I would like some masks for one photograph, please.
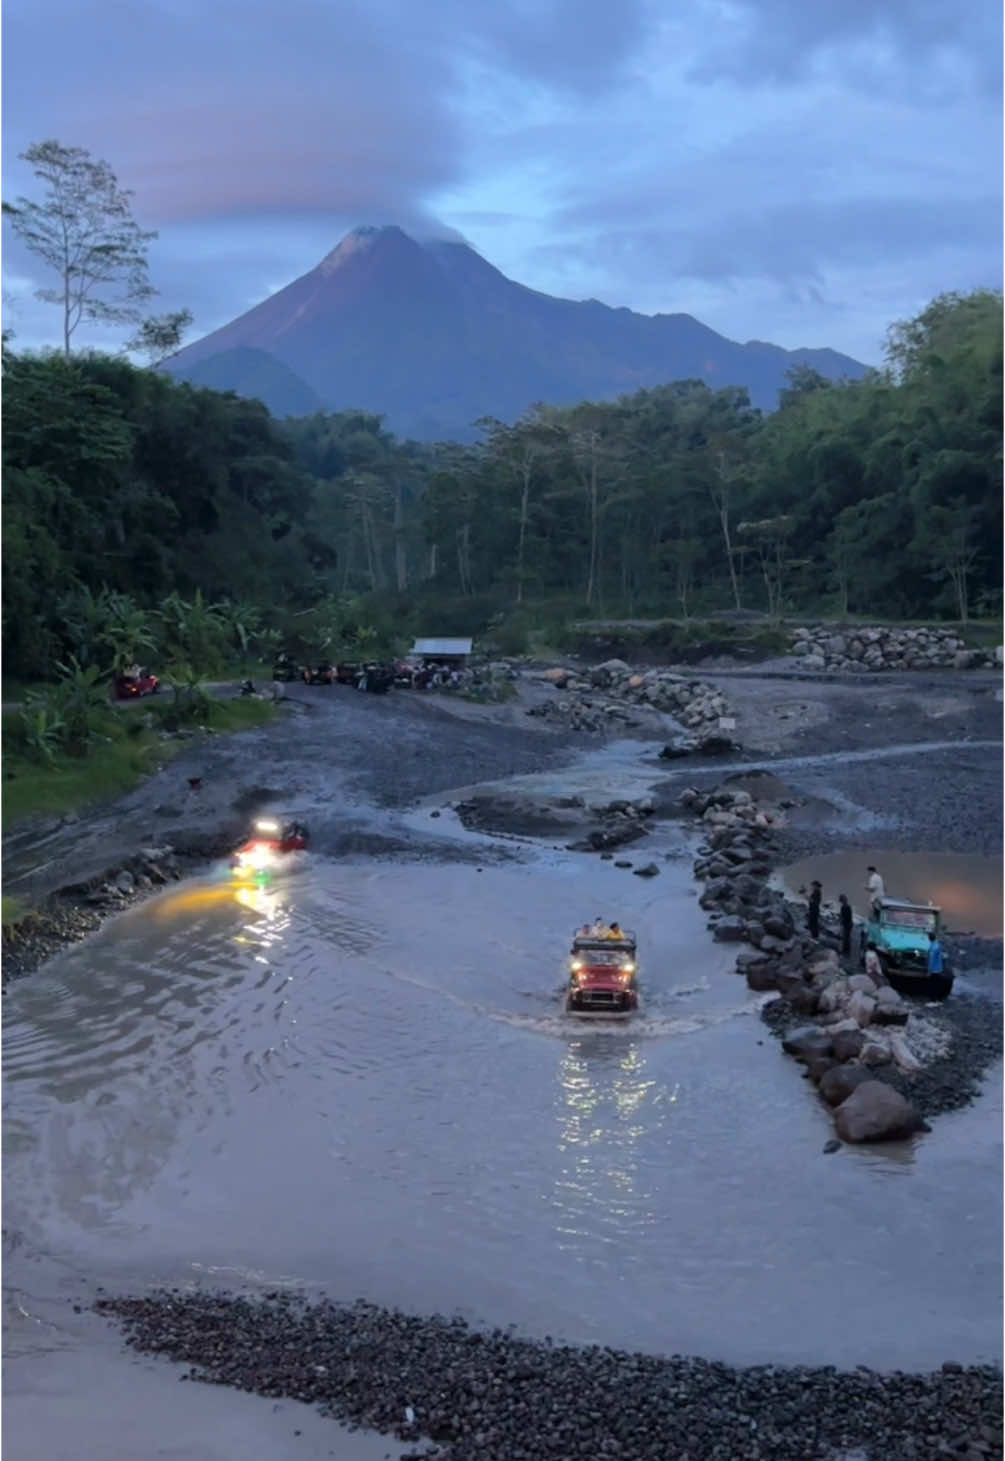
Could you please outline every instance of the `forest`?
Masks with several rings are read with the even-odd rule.
[[[478,445],[423,445],[395,439],[375,416],[350,409],[278,423],[259,402],[188,386],[115,355],[18,352],[7,339],[3,356],[4,417],[3,632],[6,677],[48,679],[70,660],[107,667],[170,654],[208,672],[244,652],[266,655],[291,635],[330,653],[367,642],[395,649],[413,631],[482,633],[490,624],[513,653],[539,625],[606,617],[691,619],[719,610],[755,610],[768,617],[865,615],[918,619],[1000,617],[1002,578],[1002,297],[991,291],[938,297],[917,317],[890,328],[885,365],[860,382],[832,385],[808,369],[793,372],[777,412],[754,411],[744,391],[683,380],[607,403],[535,407],[514,424],[483,420]]]

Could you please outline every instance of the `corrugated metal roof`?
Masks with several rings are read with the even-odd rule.
[[[468,655],[472,652],[472,638],[451,638],[428,639],[416,639],[411,652],[414,654],[430,656],[443,655],[447,656]]]

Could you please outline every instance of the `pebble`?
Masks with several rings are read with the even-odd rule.
[[[98,1300],[97,1311],[121,1321],[131,1347],[188,1364],[189,1378],[318,1405],[338,1420],[440,1448],[411,1453],[453,1461],[593,1461],[608,1456],[640,1461],[771,1458],[775,1461],[822,1461],[858,1447],[876,1461],[933,1461],[944,1454],[943,1439],[952,1436],[954,1454],[1001,1443],[1002,1376],[996,1369],[946,1363],[936,1374],[918,1375],[813,1367],[737,1369],[704,1359],[633,1354],[604,1347],[579,1348],[472,1330],[460,1319],[414,1317],[361,1302],[349,1306],[273,1292],[261,1300],[221,1293],[161,1290],[143,1297]]]

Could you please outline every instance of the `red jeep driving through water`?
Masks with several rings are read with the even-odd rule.
[[[600,1016],[627,1018],[638,1009],[636,937],[632,932],[616,929],[602,933],[581,931],[574,936],[570,957],[570,977],[566,997],[566,1008],[569,1013],[579,1016]]]

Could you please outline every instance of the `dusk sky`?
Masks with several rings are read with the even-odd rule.
[[[105,158],[134,196],[137,221],[161,232],[150,253],[156,312],[188,306],[196,316],[194,338],[226,322],[309,269],[355,224],[396,222],[413,231],[457,232],[503,272],[537,290],[650,312],[689,312],[732,339],[835,348],[878,364],[887,323],[915,313],[937,292],[1002,284],[1001,8],[991,0],[731,0],[507,0],[5,0],[4,198],[37,192],[18,154],[31,142],[54,137]],[[5,227],[5,321],[21,348],[58,342],[58,311],[30,298],[44,278]],[[77,345],[122,339],[79,332]]]

